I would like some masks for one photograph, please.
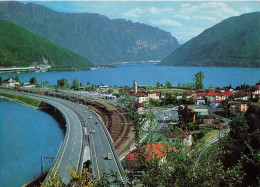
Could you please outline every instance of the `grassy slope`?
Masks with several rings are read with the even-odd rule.
[[[29,66],[33,64],[42,64],[44,58],[47,59],[54,70],[70,68],[88,68],[92,65],[90,62],[79,55],[57,46],[42,37],[36,35],[30,32],[19,26],[9,22],[0,20],[0,67],[14,67],[12,66],[20,67]]]

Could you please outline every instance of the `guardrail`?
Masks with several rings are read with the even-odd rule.
[[[58,151],[58,154],[57,154],[50,170],[50,172],[48,172],[48,174],[45,180],[50,178],[52,174],[56,174],[56,172],[54,173],[52,173],[53,170],[58,161],[59,158],[62,159],[60,158],[62,153],[60,152],[64,151],[65,148],[68,140],[69,134],[68,129],[68,125],[71,125],[68,123],[68,119],[67,117],[62,110],[58,107],[56,107],[52,105],[54,107],[58,109],[63,115],[65,117],[66,125],[66,131],[64,139]],[[52,104],[48,103],[49,104],[51,105]]]
[[[90,112],[94,115],[101,125],[101,127],[103,130],[107,138],[109,144],[113,153],[115,160],[115,161],[117,165],[122,179],[125,184],[128,183],[128,179],[126,178],[124,170],[119,159],[117,155],[117,152],[114,147],[112,139],[107,129],[102,122],[97,114],[90,110]],[[60,158],[63,151],[66,146],[64,145],[67,143],[68,135],[68,130],[67,130],[63,141],[60,147],[57,155],[54,161],[54,163],[51,169],[51,171],[52,171],[58,161],[59,157]],[[58,109],[65,117],[66,124],[66,128],[68,129],[69,122],[66,115],[64,113],[59,107],[53,105],[47,101],[45,102],[47,103]],[[82,146],[80,160],[78,168],[78,170],[81,168],[79,168],[83,159],[82,160],[82,156],[84,153],[84,142],[86,141],[82,141]],[[71,110],[74,110],[74,113],[76,113],[80,114],[77,110],[72,107],[65,106]],[[46,178],[49,178],[53,173],[49,172]],[[54,93],[55,96],[60,95]],[[85,136],[83,136],[83,140],[85,140]],[[83,126],[81,127],[83,131],[84,132]],[[33,97],[39,97],[37,95]],[[27,94],[22,94],[25,95],[29,95]],[[35,94],[38,92],[34,92]],[[43,99],[41,98],[41,100],[45,100]],[[57,171],[54,173],[54,174],[57,172]],[[57,101],[52,101],[55,102]]]
[[[125,173],[120,161],[117,155],[117,152],[115,148],[114,147],[112,139],[107,129],[100,119],[98,115],[92,111],[90,111],[96,118],[98,121],[100,125],[101,123],[101,127],[105,133],[105,134],[107,138],[113,153],[115,160],[115,161],[117,165],[119,170],[122,177],[123,182],[126,184],[130,183],[129,182],[127,178],[125,177]]]

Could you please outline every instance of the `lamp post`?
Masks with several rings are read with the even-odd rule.
[[[41,154],[41,173],[43,173],[43,159],[52,159],[52,160],[56,158],[54,157],[43,157]]]

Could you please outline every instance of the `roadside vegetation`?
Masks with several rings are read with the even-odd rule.
[[[259,178],[260,158],[259,156],[260,152],[259,136],[260,122],[260,107],[250,107],[244,116],[238,116],[234,118],[230,124],[230,132],[227,136],[206,149],[195,149],[191,151],[180,145],[172,144],[167,144],[167,150],[164,150],[164,162],[161,157],[157,156],[151,157],[157,153],[150,152],[154,148],[150,148],[148,152],[143,149],[139,149],[136,155],[137,162],[131,163],[131,170],[128,174],[129,178],[134,181],[145,186],[235,186],[239,185],[246,186],[259,186],[260,182]],[[200,130],[195,133],[195,137],[202,136],[203,133],[207,135],[203,137],[205,142],[209,136],[216,136],[219,132],[216,130],[210,131],[206,130]],[[142,170],[142,173],[137,182],[136,179],[136,173]],[[154,142],[146,140],[147,145]],[[129,163],[125,162],[124,165],[129,167]],[[177,150],[169,148],[176,146]],[[146,145],[143,143],[142,147]]]
[[[12,94],[0,93],[0,97],[1,96],[14,100],[19,102],[24,103],[33,107],[40,107],[41,103],[41,101],[25,97],[21,96],[13,95]]]

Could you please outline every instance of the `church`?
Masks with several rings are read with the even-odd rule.
[[[121,91],[122,92],[123,90],[128,92],[130,97],[130,101],[134,103],[144,103],[149,101],[149,99],[153,99],[158,100],[160,99],[160,92],[158,91],[148,91],[150,92],[142,91],[138,91],[138,86],[136,81],[134,80],[133,84],[133,88],[131,89],[123,89],[119,90],[119,92]]]

